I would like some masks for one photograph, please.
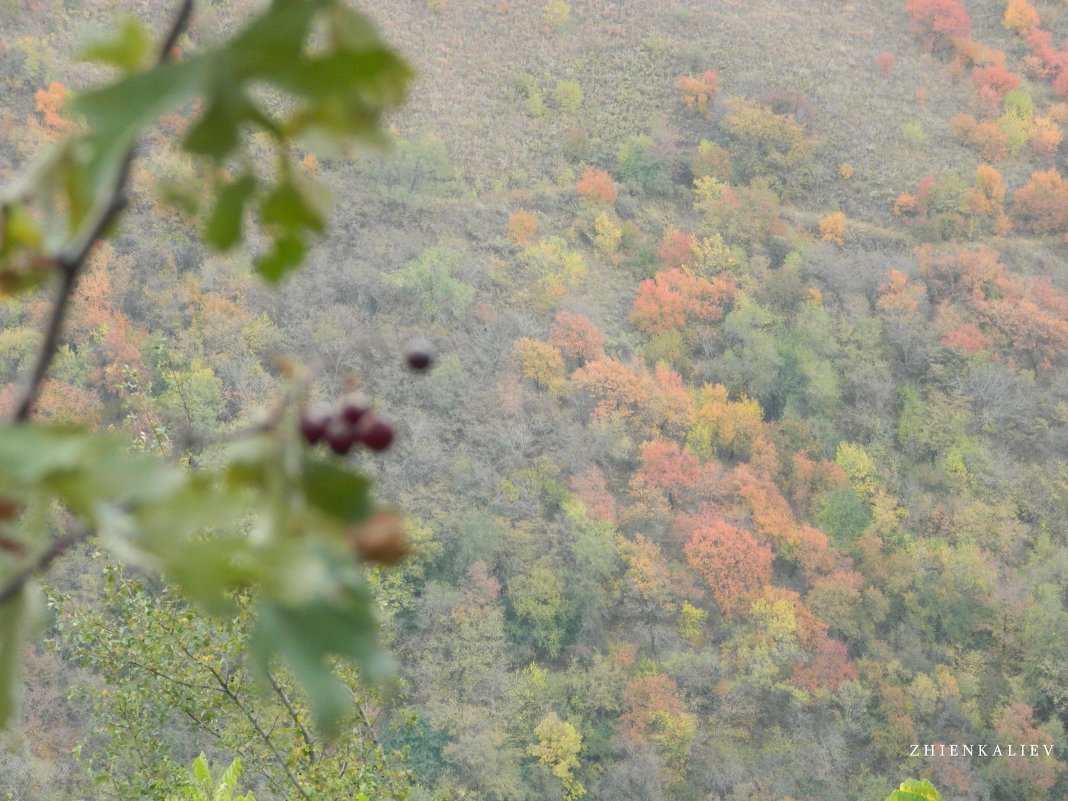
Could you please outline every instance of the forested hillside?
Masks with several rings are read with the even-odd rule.
[[[213,254],[166,200],[197,198],[198,188],[174,140],[204,109],[169,115],[142,147],[123,229],[94,253],[37,415],[115,429],[139,448],[188,463],[216,459],[213,437],[244,428],[275,396],[288,363],[315,366],[315,398],[331,402],[359,385],[398,432],[386,455],[353,454],[387,500],[407,514],[408,557],[373,569],[373,588],[399,681],[385,688],[344,673],[359,710],[339,742],[322,741],[294,681],[281,669],[258,690],[237,655],[248,636],[247,618],[208,619],[151,575],[115,567],[95,542],[65,557],[53,573],[45,640],[28,653],[22,719],[0,753],[0,799],[162,799],[201,750],[223,768],[237,756],[256,799],[405,799],[413,801],[883,801],[906,777],[928,778],[948,801],[1068,798],[1068,162],[1068,4],[1022,0],[760,1],[599,0],[396,0],[363,9],[418,72],[406,106],[391,118],[389,149],[329,153],[308,142],[301,162],[332,188],[337,211],[303,269],[272,290],[259,281],[246,253]],[[80,39],[124,12],[161,31],[170,8],[162,2],[0,2],[0,180],[82,121],[63,103],[101,76],[75,59]],[[0,412],[8,418],[41,335],[45,296],[0,297]],[[202,2],[179,49],[192,53],[225,35],[257,4]],[[1038,745],[1037,757],[924,757],[922,744]],[[424,375],[406,368],[401,352],[414,335],[431,340],[436,361]],[[269,143],[253,137],[256,170],[273,170]]]

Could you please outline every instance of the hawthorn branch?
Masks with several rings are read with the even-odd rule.
[[[58,349],[66,316],[87,258],[94,245],[103,238],[109,227],[127,206],[126,190],[136,151],[136,142],[125,153],[106,200],[101,204],[81,239],[71,243],[54,259],[54,265],[59,273],[56,295],[45,331],[45,335],[14,416],[16,423],[28,420],[39,397],[44,379]],[[166,34],[157,54],[156,66],[167,62],[179,36],[184,32],[190,20],[194,4],[193,0],[183,0]]]
[[[90,537],[93,532],[91,528],[79,524],[77,527],[54,540],[31,561],[20,570],[0,588],[0,606],[15,597],[36,574],[46,571],[50,564],[71,548]]]
[[[282,769],[290,783],[306,801],[312,801],[311,797],[291,769],[285,757],[279,750],[270,733],[264,730],[259,721],[243,702],[231,687],[228,678],[221,675],[214,666],[199,659],[184,645],[179,646],[193,662],[206,669],[214,679],[220,692],[233,703],[249,722],[260,739],[272,753],[275,761]]]
[[[309,730],[300,717],[284,689],[279,683],[269,668],[266,672],[268,680],[285,707],[290,717],[298,728],[305,743],[308,751],[308,760],[310,764],[315,764],[315,742]]]

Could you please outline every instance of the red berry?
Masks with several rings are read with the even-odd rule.
[[[373,414],[364,416],[357,428],[358,440],[373,451],[383,451],[389,448],[394,438],[394,429],[389,423]]]
[[[423,371],[430,367],[434,361],[432,344],[424,337],[415,337],[408,341],[405,347],[405,359],[409,368],[416,371]]]
[[[352,393],[341,399],[339,407],[339,414],[349,423],[355,425],[371,408],[370,401],[363,395],[359,393]]]
[[[302,409],[300,416],[300,430],[306,442],[310,445],[314,445],[320,442],[325,438],[328,426],[333,417],[333,410],[329,404],[318,403],[308,408]]]
[[[327,426],[325,434],[325,439],[331,449],[338,455],[347,455],[360,438],[356,431],[356,427],[341,417],[333,417]]]

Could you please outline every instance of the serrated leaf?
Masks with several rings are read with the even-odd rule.
[[[250,174],[246,174],[237,180],[223,188],[205,228],[204,238],[207,243],[219,251],[229,250],[241,241],[243,217],[246,204],[256,185],[256,179]]]
[[[303,486],[308,501],[312,506],[345,524],[357,523],[367,519],[372,512],[371,483],[365,476],[345,469],[325,460],[310,459],[305,462],[303,477]]]
[[[118,30],[111,36],[90,41],[80,53],[81,58],[118,67],[126,72],[132,72],[146,66],[152,49],[150,38],[137,20],[131,17],[125,17],[120,20]]]
[[[121,157],[143,129],[177,106],[193,98],[202,88],[211,64],[205,58],[194,58],[183,62],[168,62],[147,71],[137,73],[99,89],[80,95],[69,104],[70,110],[85,115],[93,130],[88,140],[93,149],[89,173],[91,186],[96,186],[110,173],[118,168]]]

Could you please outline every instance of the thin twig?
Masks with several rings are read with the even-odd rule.
[[[0,589],[0,605],[4,604],[18,594],[33,576],[46,570],[54,560],[74,546],[88,538],[94,532],[88,527],[81,525],[51,542],[49,546],[41,552],[10,579]]]
[[[59,346],[66,315],[86,260],[94,245],[101,239],[111,224],[127,205],[125,193],[135,155],[135,143],[126,151],[106,202],[100,206],[96,216],[80,241],[73,243],[56,257],[55,265],[60,274],[56,297],[42,343],[22,397],[16,409],[14,419],[17,423],[28,420],[40,393],[43,381]],[[177,40],[187,26],[193,10],[193,0],[183,0],[157,54],[157,66],[170,59],[170,54]]]
[[[202,661],[189,651],[185,645],[180,645],[181,650],[195,663],[206,669],[213,677],[221,693],[227,697],[251,724],[255,732],[272,753],[276,763],[280,766],[292,785],[306,801],[312,801],[310,796],[299,780],[293,773],[285,758],[269,735],[262,727],[255,715],[249,710],[230,686],[229,681],[225,678],[210,664]]]
[[[102,204],[80,241],[71,242],[54,260],[59,276],[56,295],[40,349],[14,416],[15,422],[23,422],[29,419],[40,393],[44,379],[58,349],[66,316],[86,260],[93,247],[104,235],[111,224],[127,205],[125,193],[136,152],[135,143],[125,153],[106,202]],[[89,527],[80,526],[56,539],[0,588],[0,605],[14,597],[36,573],[44,571],[58,557],[93,533]],[[157,65],[166,62],[175,43],[188,24],[194,5],[193,0],[183,0],[157,54]]]
[[[269,681],[276,693],[282,701],[289,715],[300,731],[308,750],[308,760],[310,764],[315,764],[315,752],[314,739],[311,733],[298,714],[293,705],[290,699],[275,677],[269,669],[265,672]]]

